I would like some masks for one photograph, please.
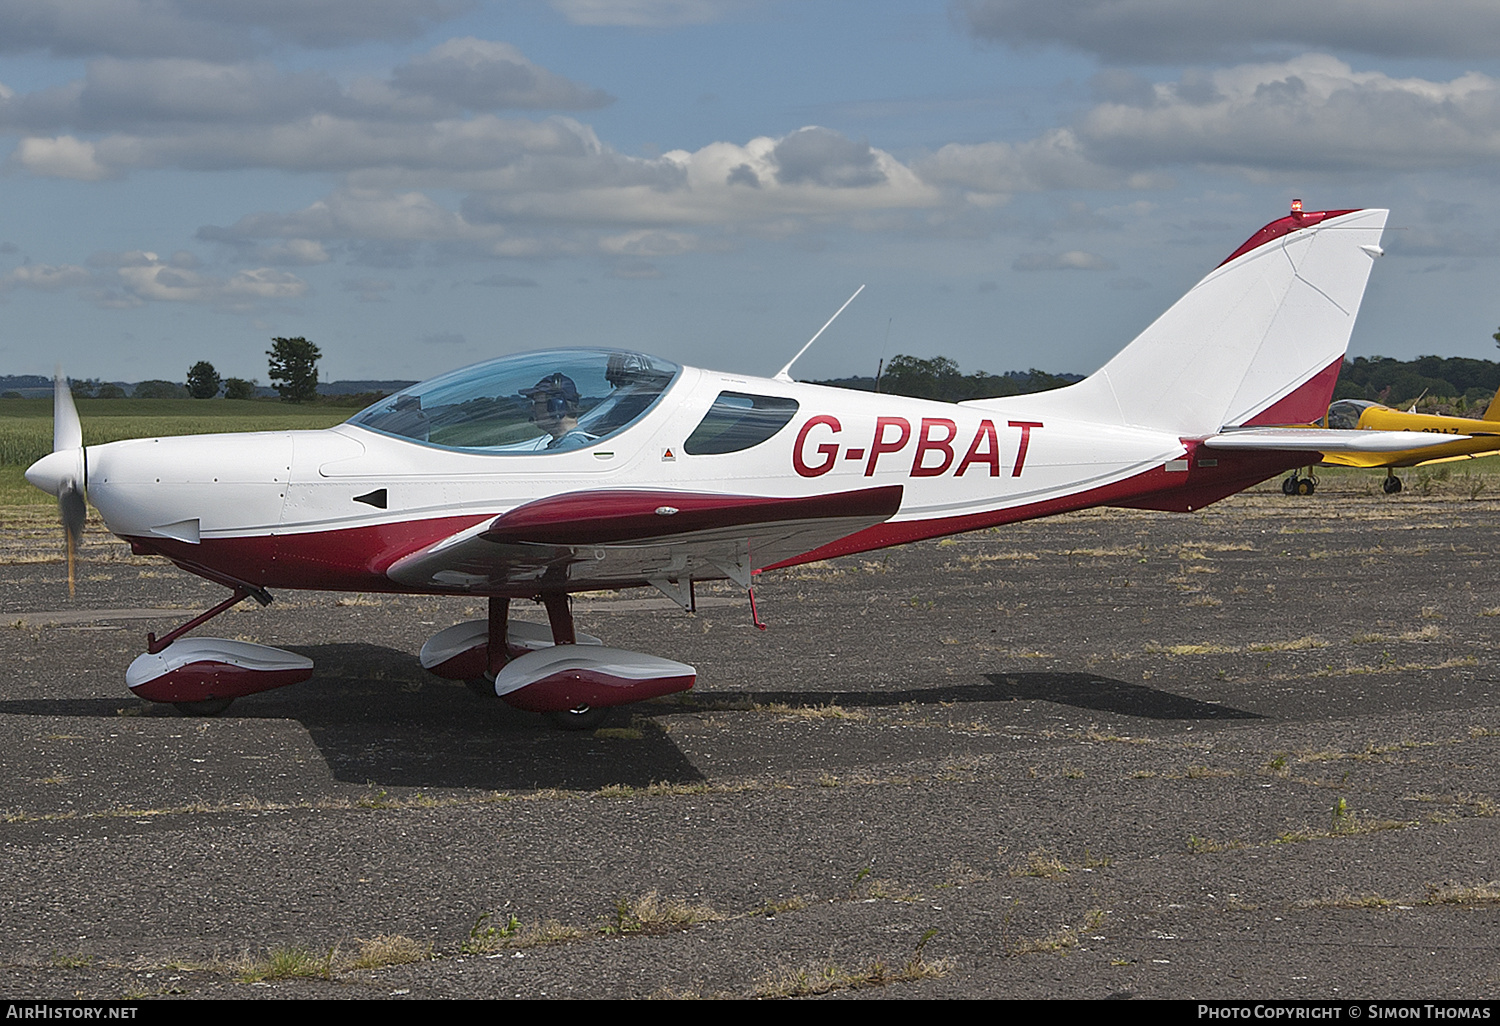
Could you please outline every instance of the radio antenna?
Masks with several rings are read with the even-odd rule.
[[[790,371],[793,365],[821,335],[860,293],[866,285],[862,284],[839,309],[778,373],[774,376],[774,380],[785,382],[792,382]]]

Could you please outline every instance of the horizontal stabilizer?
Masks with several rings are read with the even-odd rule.
[[[1391,452],[1425,448],[1463,440],[1471,436],[1428,432],[1283,428],[1255,428],[1224,432],[1206,438],[1202,444],[1210,448],[1225,450],[1268,450],[1325,452],[1346,451],[1369,452]]]

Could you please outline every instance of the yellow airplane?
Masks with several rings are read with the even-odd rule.
[[[1345,399],[1334,402],[1321,422],[1306,426],[1316,428],[1403,431],[1460,435],[1464,437],[1448,443],[1391,452],[1364,452],[1352,450],[1330,450],[1322,453],[1320,464],[1372,468],[1385,467],[1389,471],[1382,488],[1388,495],[1402,491],[1402,482],[1393,469],[1494,454],[1500,450],[1500,392],[1496,392],[1481,419],[1429,414],[1397,410],[1366,400]],[[1295,469],[1283,482],[1282,490],[1286,495],[1312,494],[1316,480],[1310,475],[1302,478]]]

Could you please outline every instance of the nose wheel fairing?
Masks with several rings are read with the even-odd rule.
[[[531,652],[509,662],[495,678],[495,691],[504,701],[518,708],[538,712],[562,712],[583,708],[602,708],[641,701],[691,689],[696,681],[695,667],[660,657],[602,646],[562,645]]]
[[[314,665],[311,659],[281,649],[252,643],[212,637],[199,637],[174,641],[158,652],[143,654],[133,661],[126,674],[127,685],[137,696],[156,702],[193,703],[235,698],[304,681],[312,676]]]

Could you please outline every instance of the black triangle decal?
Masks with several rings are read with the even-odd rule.
[[[374,507],[382,509],[386,509],[388,505],[387,489],[382,488],[363,495],[354,497],[354,501],[368,504]]]

